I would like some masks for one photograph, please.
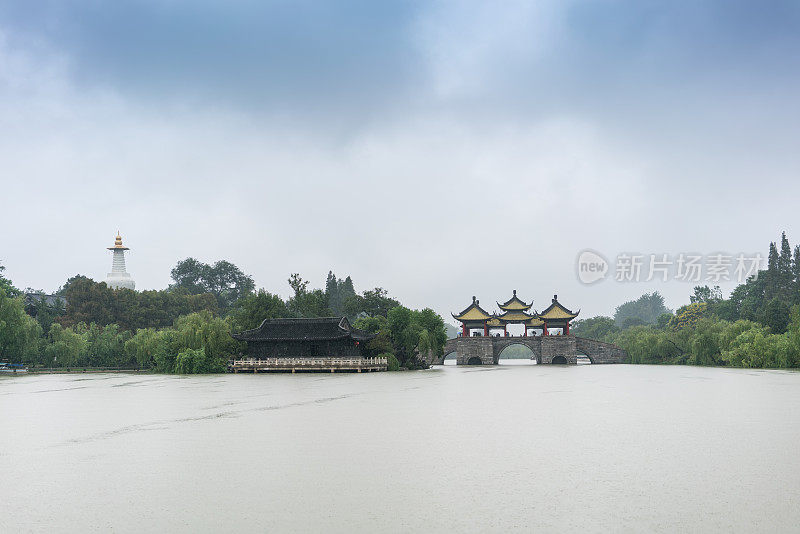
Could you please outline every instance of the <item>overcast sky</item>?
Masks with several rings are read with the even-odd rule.
[[[53,291],[77,272],[102,281],[111,267],[110,247],[118,228],[129,248],[128,267],[139,289],[166,288],[170,269],[183,257],[232,261],[269,291],[289,297],[288,274],[294,271],[321,287],[329,270],[353,277],[358,291],[381,285],[409,307],[432,307],[449,319],[476,295],[490,312],[514,290],[542,310],[553,294],[584,317],[613,313],[615,305],[657,288],[673,309],[687,301],[693,284],[601,282],[587,287],[575,278],[577,252],[591,247],[613,261],[618,253],[761,252],[786,229],[793,244],[800,241],[797,207],[800,200],[800,3],[789,1],[604,1],[476,2],[168,1],[106,2],[0,2],[0,258],[14,284]]]

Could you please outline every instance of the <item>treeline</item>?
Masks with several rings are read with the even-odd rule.
[[[82,368],[89,367],[112,367],[150,369],[165,373],[208,373],[225,371],[228,358],[238,350],[238,343],[230,337],[229,325],[222,319],[213,316],[208,310],[179,317],[172,327],[159,329],[151,328],[138,329],[135,333],[129,330],[121,330],[117,324],[102,325],[81,323],[67,329],[56,323],[43,341],[43,351],[25,363],[50,367]]]
[[[719,287],[696,286],[688,302],[673,313],[664,306],[663,297],[656,292],[618,306],[614,318],[601,316],[575,322],[571,331],[576,335],[615,343],[627,351],[631,363],[663,363],[730,366],[757,368],[800,368],[800,246],[791,247],[784,232],[779,245],[770,242],[767,268],[734,289],[728,298],[724,298]]]
[[[425,354],[440,355],[446,338],[443,320],[431,310],[414,311],[403,307],[381,287],[356,294],[351,277],[341,280],[329,271],[325,290],[308,288],[308,282],[293,273],[288,280],[294,294],[287,301],[262,289],[254,291],[253,279],[225,260],[210,265],[189,258],[178,263],[171,273],[173,282],[166,290],[137,292],[127,289],[113,289],[79,274],[71,278],[56,293],[65,300],[26,299],[0,271],[0,360],[40,367],[62,367],[66,368],[109,367],[150,369],[167,373],[203,373],[224,371],[227,360],[244,351],[244,345],[230,338],[231,332],[255,328],[266,318],[307,317],[346,315],[355,326],[379,334],[367,348],[374,355],[386,355],[394,368],[425,368]]]

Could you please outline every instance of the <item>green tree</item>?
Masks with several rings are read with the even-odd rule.
[[[432,351],[435,358],[441,356],[447,337],[445,331],[444,322],[442,318],[429,309],[418,311],[411,310],[402,306],[397,306],[388,311],[386,323],[386,336],[391,342],[394,349],[394,353],[403,366],[409,369],[427,368],[425,361],[428,351]]]
[[[119,312],[119,306],[114,305],[114,291],[107,287],[105,283],[97,283],[83,275],[76,275],[68,280],[64,287],[60,290],[60,294],[66,298],[67,304],[65,314],[58,319],[62,326],[70,326],[80,323],[96,323],[102,325],[121,322],[119,317],[115,317],[115,312]],[[121,290],[133,294],[131,290]]]
[[[347,300],[350,297],[356,294],[353,282],[350,276],[348,275],[343,282],[340,282],[339,287],[339,292],[340,298],[342,302]]]
[[[212,372],[208,370],[208,365],[205,352],[201,349],[185,349],[176,356],[175,373],[180,374],[199,374]]]
[[[673,316],[671,313],[665,313],[660,315],[657,321],[656,326],[661,329],[665,329],[668,325]]]
[[[796,245],[794,249],[792,263],[792,273],[794,282],[792,286],[791,297],[791,302],[794,304],[800,304],[800,245]]]
[[[788,303],[792,302],[792,289],[794,285],[794,275],[792,267],[792,257],[791,248],[785,232],[782,232],[781,239],[781,248],[777,263],[778,276],[777,285],[777,294],[783,302]]]
[[[627,329],[636,326],[642,326],[647,324],[642,318],[634,316],[626,318],[623,322],[622,329]]]
[[[182,346],[179,334],[176,330],[171,328],[157,331],[152,343],[151,350],[152,359],[154,363],[156,371],[163,373],[174,373],[177,355]]]
[[[4,290],[7,296],[14,297],[19,296],[20,292],[17,288],[14,287],[11,281],[3,276],[3,272],[5,271],[5,267],[0,263],[0,290]]]
[[[701,318],[707,317],[708,304],[704,302],[698,302],[680,307],[672,318],[669,323],[669,327],[675,330],[679,330],[687,328],[693,328]]]
[[[336,277],[332,271],[329,271],[326,281],[325,295],[326,295],[328,306],[335,314],[340,315],[342,312],[342,301],[339,294],[338,282]]]
[[[220,303],[220,308],[224,310],[230,309],[237,300],[251,293],[254,289],[255,285],[252,277],[243,273],[236,265],[224,260],[219,260],[207,272],[207,281],[209,292],[217,296]]]
[[[703,319],[698,323],[696,331],[691,338],[691,352],[694,365],[716,365],[720,351],[719,340],[721,331],[724,327],[724,323],[718,322],[711,319]]]
[[[171,275],[174,282],[170,287],[171,290],[193,295],[198,295],[204,293],[212,293],[217,299],[219,308],[223,310],[229,310],[237,300],[251,293],[255,287],[252,277],[244,273],[235,265],[225,260],[220,260],[212,265],[201,262],[194,258],[187,258],[178,263],[171,271]]]
[[[94,323],[88,325],[79,322],[72,330],[84,340],[83,351],[78,357],[77,365],[96,367],[126,367],[134,363],[126,359],[124,351],[125,337],[120,331],[119,326],[115,324],[101,326]]]
[[[45,335],[48,333],[51,326],[56,319],[64,315],[66,311],[66,301],[60,298],[50,299],[41,290],[35,291],[28,288],[25,292],[24,305],[25,303],[25,312],[30,316],[36,319],[42,328]]]
[[[711,288],[707,285],[702,286],[694,286],[694,294],[690,298],[691,303],[705,302],[706,303],[715,303],[722,300],[722,294],[719,286],[715,286]]]
[[[788,344],[788,348],[786,360],[786,367],[800,367],[800,305],[794,305],[790,312],[790,321],[788,326],[786,335]]]
[[[176,291],[144,291],[138,292],[127,289],[112,289],[107,287],[105,283],[98,283],[86,277],[78,275],[70,279],[59,292],[67,301],[66,309],[63,315],[58,316],[56,320],[64,326],[71,326],[81,323],[104,325],[118,324],[121,330],[136,330],[142,328],[154,327],[158,328],[171,326],[178,317],[192,313],[206,310],[216,314],[218,308],[218,300],[212,293],[193,295]]]
[[[765,296],[770,300],[776,296],[777,296],[780,276],[779,267],[779,256],[776,244],[772,241],[769,246],[768,261],[768,268],[764,274],[765,288]]]
[[[419,349],[420,354],[431,350],[435,358],[442,355],[445,344],[447,340],[447,335],[444,322],[442,318],[430,308],[425,308],[422,310],[413,312],[415,322],[420,325],[425,336],[425,350]]]
[[[70,328],[65,328],[56,323],[51,328],[48,337],[49,342],[45,349],[46,365],[50,366],[71,367],[78,366],[81,356],[86,353],[86,343],[85,339]]]
[[[299,273],[291,273],[288,282],[294,293],[296,297],[299,294],[307,292],[308,281],[303,280]]]
[[[358,329],[365,331],[372,334],[376,334],[381,331],[386,331],[388,324],[387,318],[383,316],[366,316],[358,318],[354,321],[353,326]]]
[[[239,300],[230,315],[232,326],[235,332],[257,328],[266,319],[270,319],[288,317],[292,316],[283,300],[278,296],[270,293],[261,288],[257,293],[251,294]]]
[[[401,304],[398,301],[388,296],[387,290],[377,287],[373,289],[364,291],[361,295],[352,295],[345,301],[344,306],[345,314],[349,317],[355,317],[363,313],[371,317],[380,316],[386,317],[391,309]]]
[[[158,333],[156,329],[152,328],[144,328],[138,330],[133,336],[124,343],[124,350],[126,357],[129,361],[135,361],[139,368],[153,368],[156,364],[154,357],[158,342]]]
[[[203,350],[205,355],[203,362],[195,372],[209,373],[214,372],[223,372],[226,367],[226,362],[239,352],[241,348],[238,342],[232,338],[229,324],[225,321],[206,312],[200,312],[181,317],[175,322],[176,342],[178,352],[188,349]]]
[[[378,355],[380,357],[387,357],[387,371],[398,371],[400,368],[400,364],[398,360],[393,353],[389,352],[385,352]]]
[[[772,333],[781,334],[785,332],[789,321],[789,306],[782,300],[776,297],[770,301],[764,310],[761,322],[770,328]]]
[[[407,356],[417,344],[417,340],[410,334],[411,320],[412,315],[410,309],[401,306],[397,306],[389,311],[387,317],[387,324],[390,336],[395,346],[399,347],[405,357]]]
[[[686,350],[681,340],[672,340],[668,332],[648,326],[634,326],[627,329],[621,330],[612,336],[612,342],[624,349],[628,355],[629,363],[639,364],[658,363],[680,363],[685,357]]]
[[[32,362],[37,358],[42,334],[41,326],[32,318],[25,313],[21,297],[11,297],[4,288],[0,288],[0,360],[6,360],[12,363]]]
[[[627,319],[634,317],[639,319],[645,324],[655,324],[659,316],[665,313],[671,313],[664,304],[664,297],[657,292],[644,294],[636,300],[627,302],[617,307],[614,317],[615,322],[618,327],[623,327]]]
[[[208,272],[210,266],[191,257],[189,257],[179,262],[171,271],[171,277],[175,283],[169,286],[171,289],[184,291],[189,294],[199,294],[209,292],[207,280],[209,276]]]
[[[318,289],[308,291],[308,282],[304,280],[296,273],[292,273],[288,281],[290,286],[294,292],[294,296],[287,301],[286,305],[291,315],[297,317],[316,317],[331,316],[332,312],[328,307],[328,300],[324,292]]]
[[[570,327],[570,332],[576,336],[599,340],[605,340],[609,335],[614,333],[619,330],[613,318],[604,316],[598,316],[590,318],[574,321]]]
[[[345,303],[350,299],[356,295],[351,277],[349,275],[344,279],[338,279],[332,271],[329,271],[326,282],[325,293],[330,310],[336,315],[347,315],[345,308]],[[354,315],[349,316],[354,317]]]

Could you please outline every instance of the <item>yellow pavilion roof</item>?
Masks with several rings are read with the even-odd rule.
[[[530,320],[532,316],[520,310],[511,310],[497,316],[500,320],[507,323],[510,322],[524,322]]]
[[[557,295],[554,295],[551,305],[545,310],[538,315],[538,317],[544,320],[550,320],[565,319],[569,320],[574,319],[578,315],[580,311],[573,313],[558,302]]]
[[[487,326],[492,327],[503,327],[504,323],[496,317],[492,317],[487,323]]]
[[[513,290],[513,295],[511,299],[502,304],[498,304],[499,308],[505,311],[527,311],[533,304],[527,304],[523,301],[517,297],[517,293],[516,290]]]
[[[537,317],[534,317],[530,319],[530,320],[526,322],[526,326],[531,327],[536,327],[543,326],[544,322],[545,321],[543,321]]]
[[[453,318],[459,321],[487,321],[493,317],[479,306],[479,302],[473,295],[473,300],[472,304],[459,314],[452,314]]]

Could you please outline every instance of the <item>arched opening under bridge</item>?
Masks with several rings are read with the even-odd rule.
[[[467,365],[481,365],[483,364],[482,360],[478,357],[472,357],[467,361]]]
[[[497,363],[503,365],[534,365],[538,363],[536,355],[530,347],[520,343],[514,343],[503,348],[497,356]]]
[[[453,365],[453,366],[457,365],[457,352],[453,351],[444,355],[443,361],[442,365]]]

